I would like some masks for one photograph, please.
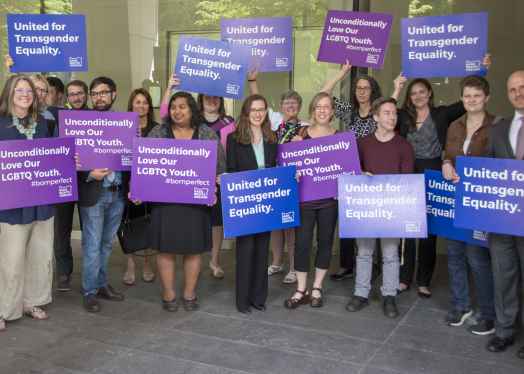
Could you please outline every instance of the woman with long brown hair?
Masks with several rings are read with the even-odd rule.
[[[228,136],[227,143],[227,172],[237,172],[272,167],[276,166],[277,148],[277,137],[271,130],[271,126],[268,116],[268,105],[266,100],[263,96],[256,94],[248,97],[243,103],[236,131]],[[249,313],[252,307],[258,310],[264,310],[268,292],[268,279],[267,268],[270,239],[271,232],[264,232],[255,234],[241,236],[236,238],[236,303],[238,311],[242,313]]]

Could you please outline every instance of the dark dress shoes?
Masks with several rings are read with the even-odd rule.
[[[256,304],[252,303],[251,306],[255,309],[259,311],[264,311],[266,310],[266,306],[263,304]]]
[[[100,311],[100,305],[95,295],[93,294],[88,294],[90,295],[85,295],[83,298],[83,304],[84,308],[86,311],[91,313],[95,313]]]
[[[124,294],[121,293],[114,290],[112,286],[108,284],[107,286],[100,288],[99,289],[97,295],[100,298],[113,301],[123,301],[124,299]]]
[[[251,311],[250,307],[244,308],[246,309],[240,308],[237,307],[238,312],[245,314],[250,314],[251,312]]]
[[[524,359],[524,346],[520,348],[517,352],[517,357],[521,359]]]
[[[502,338],[495,336],[489,341],[487,346],[487,350],[491,352],[501,352],[505,351],[508,347],[514,344],[514,337]]]
[[[369,305],[368,299],[363,297],[357,296],[353,296],[350,300],[346,306],[346,310],[350,312],[357,312]]]

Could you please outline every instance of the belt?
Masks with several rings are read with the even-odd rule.
[[[105,187],[105,188],[110,191],[113,192],[117,192],[121,190],[122,190],[122,185],[111,185],[107,187]]]

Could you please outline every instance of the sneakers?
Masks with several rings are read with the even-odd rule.
[[[340,281],[348,278],[352,278],[354,275],[352,270],[344,269],[340,269],[339,271],[335,273],[330,275],[330,279],[334,281]]]
[[[472,310],[464,311],[450,310],[445,318],[445,322],[450,326],[456,327],[461,326],[462,326],[467,319],[473,315],[473,311]]]
[[[297,278],[296,273],[295,271],[291,271],[284,277],[283,282],[283,283],[288,284],[296,283],[297,282]]]
[[[71,279],[70,275],[60,275],[58,278],[57,287],[57,291],[62,292],[72,291],[71,290]]]
[[[87,312],[94,313],[99,312],[100,310],[100,305],[96,297],[96,295],[92,294],[88,294],[83,297],[83,304],[84,308]]]
[[[369,305],[368,299],[363,297],[357,296],[353,296],[350,300],[346,306],[346,310],[350,312],[355,312],[359,311]]]
[[[384,296],[383,301],[383,311],[385,316],[389,318],[397,318],[399,314],[396,304],[395,297],[393,296]]]
[[[470,326],[468,330],[473,334],[483,336],[493,334],[495,333],[494,321],[481,319],[474,325]]]
[[[268,276],[271,276],[276,274],[281,273],[285,270],[284,269],[283,265],[270,265],[268,268]]]

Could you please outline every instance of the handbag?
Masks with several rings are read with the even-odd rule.
[[[148,211],[145,203],[143,204],[144,210],[144,215],[132,218],[130,216],[130,208],[126,209],[126,213],[124,218],[121,223],[117,233],[118,238],[123,251],[126,254],[144,255],[151,255],[151,217]]]

